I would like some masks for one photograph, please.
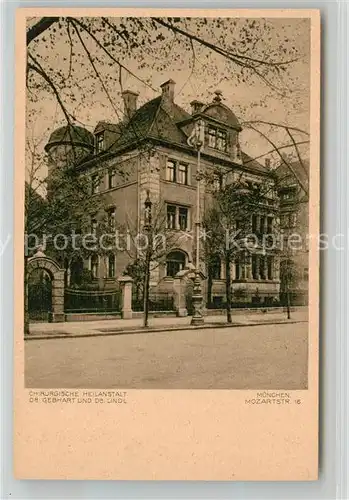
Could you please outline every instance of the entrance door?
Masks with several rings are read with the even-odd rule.
[[[52,281],[50,276],[47,271],[41,268],[37,268],[31,272],[28,278],[28,307],[29,321],[46,322],[50,321],[50,314],[52,310]]]

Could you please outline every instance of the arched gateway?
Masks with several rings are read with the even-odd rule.
[[[64,306],[64,279],[65,271],[59,267],[59,265],[51,258],[44,256],[34,256],[28,260],[27,267],[27,277],[29,278],[31,273],[36,270],[41,269],[50,275],[52,283],[52,307],[51,318],[52,322],[61,322],[65,321]],[[28,294],[28,283],[26,293]]]

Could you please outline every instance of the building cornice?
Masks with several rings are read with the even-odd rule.
[[[127,144],[116,151],[106,153],[100,156],[96,156],[79,165],[77,168],[84,170],[97,165],[102,164],[110,160],[118,157],[127,152],[137,149],[139,149],[142,144],[149,142],[160,145],[186,153],[196,158],[197,154],[196,150],[187,145],[170,141],[156,137],[149,137]],[[211,163],[218,163],[223,166],[245,171],[252,174],[257,174],[264,177],[271,177],[271,172],[256,171],[255,169],[250,168],[246,165],[235,162],[229,159],[211,155],[204,151],[201,151],[201,158]]]

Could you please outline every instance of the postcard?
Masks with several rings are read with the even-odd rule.
[[[197,480],[251,481],[316,480],[318,475],[319,275],[320,12],[316,10],[250,10],[19,8],[16,21],[15,190],[14,468],[17,479]]]

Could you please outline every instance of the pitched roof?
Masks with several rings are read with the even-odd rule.
[[[292,183],[302,184],[308,191],[309,185],[309,161],[305,160],[300,163],[300,161],[292,161],[284,162],[279,165],[274,171],[280,185],[286,185]]]
[[[192,130],[190,122],[192,115],[187,112],[175,103],[164,103],[161,95],[139,107],[128,122],[122,122],[114,124],[103,121],[99,122],[95,129],[95,133],[102,130],[110,132],[107,148],[104,154],[111,154],[116,153],[126,147],[131,145],[136,144],[145,139],[159,139],[178,145],[188,146],[187,141],[188,135]],[[220,103],[214,103],[207,106],[202,113],[210,116],[218,118],[215,113],[219,110],[219,117],[222,118],[222,109],[224,112],[224,122],[236,128],[240,126],[234,114],[224,105]],[[242,164],[248,169],[257,173],[267,174],[271,171],[256,160],[252,159],[248,154],[242,152]],[[183,123],[188,123],[187,127],[183,129]]]
[[[119,131],[122,126],[122,132],[119,138],[111,148],[110,151],[115,151],[124,146],[146,138],[154,138],[167,140],[171,142],[176,142],[186,144],[186,135],[176,126],[176,122],[186,119],[191,116],[176,104],[171,105],[171,114],[163,107],[161,96],[147,102],[137,110],[129,121],[124,125],[119,126]]]
[[[108,122],[102,120],[98,122],[94,130],[94,134],[98,133],[100,131],[107,130],[111,132],[121,133],[121,128],[120,124],[116,124]]]
[[[264,165],[255,160],[246,153],[242,151],[241,154],[242,160],[242,164],[248,168],[258,173],[270,173],[270,169],[269,169]]]

